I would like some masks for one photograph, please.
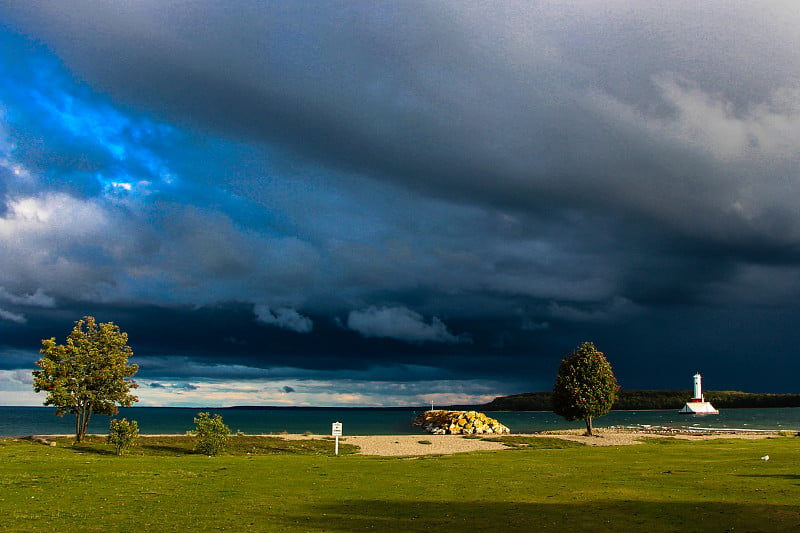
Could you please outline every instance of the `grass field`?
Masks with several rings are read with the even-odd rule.
[[[28,441],[0,440],[0,531],[337,531],[656,531],[800,531],[800,439],[786,436],[761,440],[722,440],[691,442],[665,439],[634,446],[600,447],[573,446],[536,448],[523,445],[502,451],[407,458],[383,458],[354,455],[343,441],[340,456],[334,458],[330,440],[300,445],[273,439],[235,437],[231,454],[208,458],[191,453],[191,440],[177,437],[151,441],[126,456],[114,456],[109,446],[95,442],[73,448],[65,439],[55,448]]]

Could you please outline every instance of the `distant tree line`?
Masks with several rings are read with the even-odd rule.
[[[611,410],[661,410],[680,409],[692,396],[692,390],[620,390]],[[738,391],[704,391],[705,399],[719,409],[726,408],[767,408],[800,407],[800,394],[749,393]],[[480,410],[497,411],[552,411],[552,391],[527,393],[498,397],[486,404],[480,406]]]

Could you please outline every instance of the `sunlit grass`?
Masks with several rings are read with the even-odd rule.
[[[332,455],[334,448],[333,441],[327,438],[292,440],[282,438],[278,436],[261,436],[235,435],[230,437],[224,450],[220,455],[264,455],[287,454],[314,455]],[[137,440],[137,445],[127,451],[125,455],[146,456],[178,456],[195,454],[194,450],[196,439],[191,436],[142,436]],[[90,435],[79,445],[70,437],[60,437],[52,440],[60,447],[72,449],[77,452],[104,455],[110,455],[115,453],[113,446],[106,443],[105,437]],[[357,447],[340,442],[339,454],[349,454],[356,453]]]
[[[481,440],[496,442],[500,442],[509,447],[518,448],[522,447],[538,449],[558,449],[580,447],[585,445],[583,443],[552,437],[537,437],[517,435],[507,435],[495,437],[485,437]]]
[[[248,437],[226,455],[208,457],[191,453],[191,438],[172,437],[133,449],[130,455],[117,457],[109,445],[91,442],[74,448],[65,442],[53,447],[27,441],[0,440],[0,530],[7,531],[437,531],[791,531],[800,527],[800,507],[796,504],[800,488],[800,439],[789,437],[754,440],[724,440],[693,442],[660,439],[633,446],[533,449],[529,445],[501,451],[424,457],[421,461],[397,457],[333,456],[332,442],[319,439],[319,449],[296,448],[303,441],[257,442]]]

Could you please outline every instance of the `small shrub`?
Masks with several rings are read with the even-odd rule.
[[[138,423],[134,420],[128,421],[125,417],[119,420],[115,419],[111,419],[109,433],[107,437],[107,442],[115,447],[117,455],[121,455],[135,444],[139,437],[139,432]]]
[[[211,456],[216,455],[225,449],[230,433],[229,427],[225,425],[221,416],[216,413],[212,418],[209,412],[200,412],[194,419],[196,426],[194,431],[197,441],[194,448],[195,452]]]
[[[430,445],[433,443],[429,440],[419,440],[418,443],[424,445]]]

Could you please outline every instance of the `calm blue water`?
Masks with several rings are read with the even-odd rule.
[[[266,433],[302,433],[307,431],[317,434],[329,435],[332,422],[342,422],[344,435],[421,434],[422,430],[411,425],[412,419],[423,410],[405,409],[263,408],[241,409],[157,408],[134,407],[121,409],[118,416],[137,420],[142,434],[183,434],[194,427],[193,419],[201,410],[220,414],[231,430],[257,434]],[[702,416],[680,415],[675,411],[615,411],[594,421],[597,428],[615,425],[655,425],[673,427],[701,427],[787,430],[800,431],[800,408],[779,409],[722,409],[720,414]],[[56,417],[52,408],[38,407],[0,407],[0,436],[17,436],[41,434],[74,434],[74,416]],[[485,412],[510,428],[513,433],[527,433],[548,430],[585,427],[582,422],[567,422],[550,412]],[[108,433],[109,417],[94,415],[89,433]]]

